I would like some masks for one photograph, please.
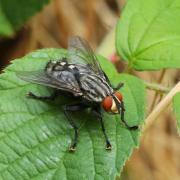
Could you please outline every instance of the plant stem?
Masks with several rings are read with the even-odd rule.
[[[171,102],[173,97],[176,93],[180,92],[180,81],[165,97],[156,107],[146,119],[145,122],[145,126],[143,128],[143,133],[145,130],[146,132],[148,128],[149,129],[154,122],[159,116],[169,105]]]
[[[158,95],[160,94],[156,91],[151,105],[149,109],[149,113],[154,109]],[[162,81],[164,77],[166,70],[167,69],[163,69],[161,72],[160,76],[157,82],[157,83],[161,84]]]
[[[171,89],[167,87],[165,87],[161,85],[154,83],[152,83],[144,81],[144,83],[146,87],[147,88],[151,90],[158,91],[156,92],[168,93]]]

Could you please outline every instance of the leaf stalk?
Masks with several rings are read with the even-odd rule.
[[[159,84],[147,82],[148,81],[144,81],[144,83],[147,89],[153,90],[157,92],[163,93],[167,93],[170,92],[171,88],[165,87]]]
[[[148,128],[149,129],[154,122],[159,116],[162,112],[163,113],[170,104],[172,101],[172,99],[176,93],[180,92],[180,81],[164,98],[156,107],[147,118],[146,118],[144,127],[143,128],[143,133],[145,130],[146,132]]]

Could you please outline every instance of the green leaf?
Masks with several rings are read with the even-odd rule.
[[[180,105],[180,93],[177,93],[173,98],[173,110],[175,114],[177,121],[177,125],[179,133],[180,133],[180,107],[179,109]]]
[[[129,67],[138,70],[158,70],[164,68],[180,68],[180,28],[179,24],[180,14],[180,1],[178,0],[128,0],[127,4],[123,12],[122,16],[117,25],[116,44],[117,51],[121,57],[125,60],[129,62]]]
[[[111,151],[105,151],[105,142],[103,134],[101,130],[100,123],[90,111],[84,111],[80,113],[73,113],[72,116],[79,127],[79,142],[75,153],[68,153],[68,148],[74,133],[67,121],[63,112],[63,104],[69,103],[72,99],[61,96],[54,102],[44,102],[26,98],[25,94],[30,91],[39,95],[48,95],[52,93],[52,89],[22,81],[15,76],[15,71],[31,71],[43,69],[46,63],[51,59],[59,59],[66,56],[66,51],[61,49],[43,49],[30,54],[20,59],[14,60],[12,64],[6,68],[4,73],[0,75],[0,167],[0,179],[8,180],[23,179],[66,179],[70,180],[81,179],[115,179],[122,169],[125,162],[130,156],[134,148],[138,146],[139,140],[139,131],[130,131],[126,129],[120,120],[119,115],[110,115],[104,112],[104,118],[106,130],[113,147]],[[125,117],[129,125],[133,125],[142,124],[144,117],[145,99],[145,88],[143,83],[138,78],[125,74],[121,75],[117,74],[112,64],[102,57],[98,56],[103,68],[114,84],[116,84],[120,81],[125,82],[124,86],[121,90],[124,97],[126,111]]]
[[[13,29],[6,16],[5,16],[1,6],[0,4],[0,35],[3,36],[7,36],[13,34]]]
[[[15,32],[17,30],[23,25],[26,20],[27,20],[33,15],[37,12],[41,10],[44,5],[48,3],[48,0],[25,0],[27,1],[21,0],[0,0],[0,36],[12,36]]]

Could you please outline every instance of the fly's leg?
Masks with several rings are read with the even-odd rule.
[[[54,100],[58,95],[57,91],[55,91],[52,95],[48,96],[38,96],[34,94],[31,92],[30,91],[27,95],[27,97],[39,100]]]
[[[64,108],[64,113],[68,121],[73,128],[74,130],[74,137],[72,141],[71,145],[69,149],[69,151],[74,152],[76,149],[77,144],[78,140],[78,129],[76,125],[72,119],[71,118],[68,112],[78,111],[87,108],[85,107],[88,107],[83,104],[79,103],[80,104],[69,105],[65,105]]]
[[[106,132],[103,119],[100,111],[100,108],[96,109],[93,109],[93,111],[95,114],[100,120],[102,131],[104,135],[106,142],[106,150],[111,150],[112,148],[111,144],[107,135]]]
[[[120,89],[120,88],[124,86],[124,83],[119,83],[116,87],[112,88],[116,91]]]
[[[122,121],[129,130],[134,130],[138,129],[138,126],[129,126],[125,120],[124,117],[125,108],[124,107],[124,103],[125,102],[121,101],[121,119]]]
[[[102,130],[106,141],[106,150],[111,150],[112,148],[111,144],[106,133],[106,132],[103,119],[101,116],[100,121]]]
[[[116,98],[114,98],[114,99],[116,103],[117,109],[118,107],[119,112],[121,115],[121,121],[123,122],[127,129],[131,130],[135,130],[138,129],[138,126],[129,126],[125,120],[124,117],[125,108],[124,107],[124,103],[122,100],[121,103],[118,102]]]

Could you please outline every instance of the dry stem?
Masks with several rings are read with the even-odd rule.
[[[144,127],[143,128],[143,133],[145,130],[146,132],[148,128],[149,129],[154,122],[159,116],[169,105],[172,101],[173,96],[177,93],[180,92],[180,81],[164,98],[156,107],[147,118],[146,118]]]

